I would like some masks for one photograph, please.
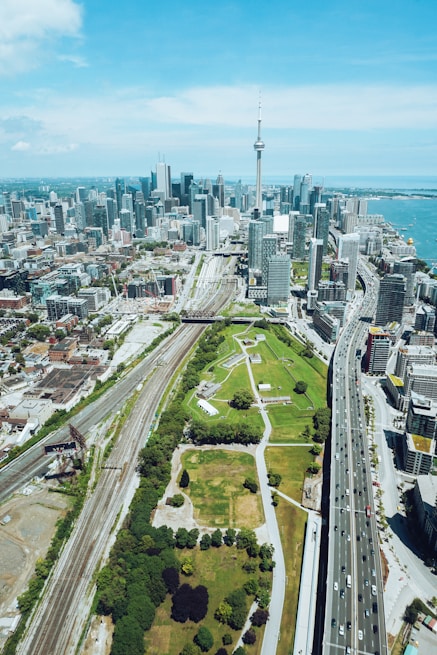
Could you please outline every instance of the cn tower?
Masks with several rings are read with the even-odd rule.
[[[262,215],[262,191],[261,168],[261,154],[265,147],[265,145],[261,138],[261,101],[259,102],[258,123],[258,133],[256,142],[254,144],[254,149],[257,154],[257,163],[256,186],[256,202],[255,206],[259,211]]]

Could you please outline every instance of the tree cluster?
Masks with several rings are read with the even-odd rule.
[[[182,377],[181,386],[182,392],[185,394],[191,389],[196,387],[200,381],[200,372],[209,364],[217,358],[217,351],[220,345],[224,341],[224,337],[221,333],[225,327],[225,322],[217,322],[210,326],[200,340],[194,356],[190,361]]]
[[[280,474],[269,471],[268,474],[268,484],[273,487],[278,488],[282,480],[282,476]]]
[[[234,394],[232,399],[230,403],[232,407],[238,410],[248,410],[254,402],[254,396],[250,391],[245,389],[240,389],[242,390],[237,390]]]
[[[208,444],[233,443],[239,443],[246,445],[253,443],[259,443],[262,437],[260,428],[245,422],[240,422],[235,424],[222,421],[219,423],[208,423],[198,420],[193,420],[190,425],[190,437],[196,445]]]
[[[183,624],[189,619],[196,623],[200,622],[207,615],[209,597],[207,589],[202,584],[194,588],[186,583],[180,586],[174,594],[172,598],[172,604],[171,615],[172,619]]]
[[[250,478],[246,478],[243,484],[244,487],[248,489],[251,493],[257,493],[258,489],[258,485],[256,481],[254,479]]]
[[[313,436],[314,441],[320,443],[324,443],[328,438],[330,433],[331,417],[331,412],[329,408],[319,408],[315,413],[313,417],[313,425],[315,432]]]

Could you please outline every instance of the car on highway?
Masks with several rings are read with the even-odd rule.
[[[343,588],[341,589],[340,590],[340,598],[344,599],[345,597],[345,592]]]
[[[339,582],[335,581],[333,586],[334,590],[334,591],[338,591],[338,583]]]
[[[368,618],[370,616],[370,612],[368,608],[366,608],[364,612],[366,618]]]
[[[376,585],[371,585],[371,592],[373,596],[376,596],[377,594]]]
[[[369,581],[370,580],[366,579],[364,581],[365,586],[369,586]]]
[[[345,632],[344,628],[344,624],[340,624],[339,627],[339,634],[340,636],[344,636]]]
[[[362,630],[358,630],[358,639],[359,641],[363,640],[363,634]]]
[[[334,628],[336,627],[337,623],[336,619],[334,618],[332,618],[331,623],[331,627]]]
[[[347,621],[347,630],[350,631],[351,629],[351,621]]]

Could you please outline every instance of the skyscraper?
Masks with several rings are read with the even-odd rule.
[[[360,237],[358,233],[350,233],[348,234],[340,235],[338,243],[338,250],[337,257],[339,260],[343,260],[347,259],[349,263],[348,272],[347,289],[354,292],[356,283],[359,249],[359,245]]]
[[[292,253],[293,259],[301,260],[305,258],[306,229],[307,224],[306,219],[304,215],[299,214],[295,216],[294,222],[293,241],[293,246]]]
[[[388,274],[380,281],[375,321],[376,326],[385,326],[387,323],[395,321],[395,322],[402,323],[403,310],[406,291],[406,281],[404,276],[400,274]]]
[[[406,281],[406,285],[405,306],[412,306],[414,303],[414,291],[415,273],[416,267],[415,260],[410,258],[394,262],[393,273],[397,274],[401,274],[405,277]]]
[[[262,263],[262,239],[266,233],[265,228],[266,224],[264,222],[256,220],[250,220],[248,226],[248,261],[249,269],[261,269]]]
[[[254,149],[257,154],[257,162],[256,185],[256,197],[255,206],[262,214],[262,197],[261,154],[265,147],[264,143],[261,139],[261,102],[259,102],[258,127],[258,133],[256,142],[254,144]]]
[[[291,263],[288,255],[278,254],[270,257],[268,261],[267,286],[267,305],[274,305],[283,302],[287,302],[290,291],[290,269]]]
[[[167,199],[171,197],[171,176],[170,167],[164,162],[158,162],[156,165],[156,191],[164,193],[164,199]]]
[[[321,278],[322,271],[323,249],[323,239],[310,238],[309,255],[308,280],[308,290],[312,291],[316,289]]]
[[[59,235],[60,234],[64,233],[65,229],[65,225],[64,218],[63,207],[61,203],[55,205],[54,211],[55,219],[56,231]]]
[[[262,284],[267,286],[269,261],[277,252],[277,236],[274,234],[266,234],[262,240]]]

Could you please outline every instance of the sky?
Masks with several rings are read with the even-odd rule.
[[[218,2],[170,0],[163,2],[139,0],[0,0],[0,178],[33,177],[148,175],[159,160],[170,164],[173,176],[189,170],[196,176],[216,176],[220,171],[226,179],[255,175],[255,150],[259,97],[262,104],[263,176],[285,176],[308,172],[316,176],[343,175],[437,175],[437,3],[433,0],[315,0],[309,3],[298,0],[222,0]]]

